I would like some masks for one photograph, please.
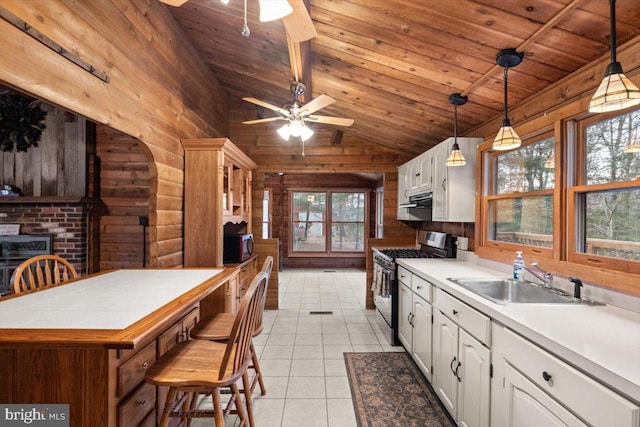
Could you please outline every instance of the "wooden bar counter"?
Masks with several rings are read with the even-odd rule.
[[[144,383],[144,373],[153,362],[176,343],[185,339],[201,315],[207,315],[223,310],[231,287],[237,282],[238,271],[234,269],[201,269],[156,269],[111,271],[81,278],[60,286],[19,296],[0,299],[0,402],[30,404],[70,404],[70,426],[78,427],[95,426],[119,427],[156,426],[157,406],[163,403],[165,390]]]

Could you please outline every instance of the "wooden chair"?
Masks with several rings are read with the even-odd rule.
[[[12,276],[13,290],[15,294],[26,292],[41,288],[46,288],[56,286],[71,279],[79,277],[77,272],[71,263],[60,256],[54,255],[40,255],[31,258],[25,261],[17,267]]]
[[[164,427],[168,425],[170,417],[176,417],[188,420],[192,418],[213,417],[217,427],[225,425],[224,417],[225,411],[221,408],[220,395],[220,387],[230,387],[232,394],[231,398],[235,403],[236,409],[241,421],[240,426],[246,426],[247,416],[236,382],[241,378],[245,389],[250,388],[247,370],[251,360],[251,338],[257,322],[261,304],[266,295],[267,276],[261,271],[253,280],[241,304],[234,321],[229,338],[226,343],[203,340],[191,340],[177,344],[152,365],[145,374],[145,379],[148,383],[169,388],[159,426]],[[196,408],[198,394],[210,394],[213,398],[213,410]],[[245,392],[246,409],[251,412],[251,395]]]
[[[228,340],[231,332],[231,327],[233,323],[234,314],[230,313],[219,313],[213,316],[201,319],[195,327],[190,332],[192,338],[213,341],[224,342]],[[257,355],[252,340],[250,349],[251,349],[252,364],[248,368],[255,370],[255,375],[251,382],[250,389],[252,393],[255,388],[257,382],[260,384],[261,395],[266,395],[266,390]],[[263,329],[263,313],[266,300],[266,288],[265,295],[259,307],[259,317],[253,335],[254,338],[259,335]],[[265,260],[260,273],[265,273],[268,281],[273,267],[273,256],[268,256]]]

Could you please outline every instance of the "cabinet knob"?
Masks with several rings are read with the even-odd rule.
[[[149,364],[146,360],[144,363],[140,365],[140,366],[142,370],[146,370],[149,366]]]
[[[138,401],[137,403],[139,406],[143,407],[147,405],[147,401],[145,400],[140,400],[142,401]]]
[[[455,317],[458,313],[458,311],[454,309],[452,312]]]
[[[418,291],[419,290],[423,289],[423,286],[417,286]]]
[[[548,372],[544,371],[543,370],[542,376],[545,381],[548,382],[552,379],[552,377]]]

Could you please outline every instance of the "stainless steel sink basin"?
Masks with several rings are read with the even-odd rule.
[[[578,303],[588,303],[581,300],[576,301],[572,296],[560,293],[556,290],[543,288],[535,284],[527,282],[519,282],[512,279],[485,279],[463,278],[449,278],[447,279],[477,294],[498,304],[519,303],[573,304]]]

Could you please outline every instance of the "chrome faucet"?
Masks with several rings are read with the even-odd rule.
[[[524,269],[527,271],[539,280],[542,281],[544,288],[552,288],[553,278],[552,274],[550,272],[546,272],[539,267],[537,263],[532,263],[530,267],[524,266]]]

